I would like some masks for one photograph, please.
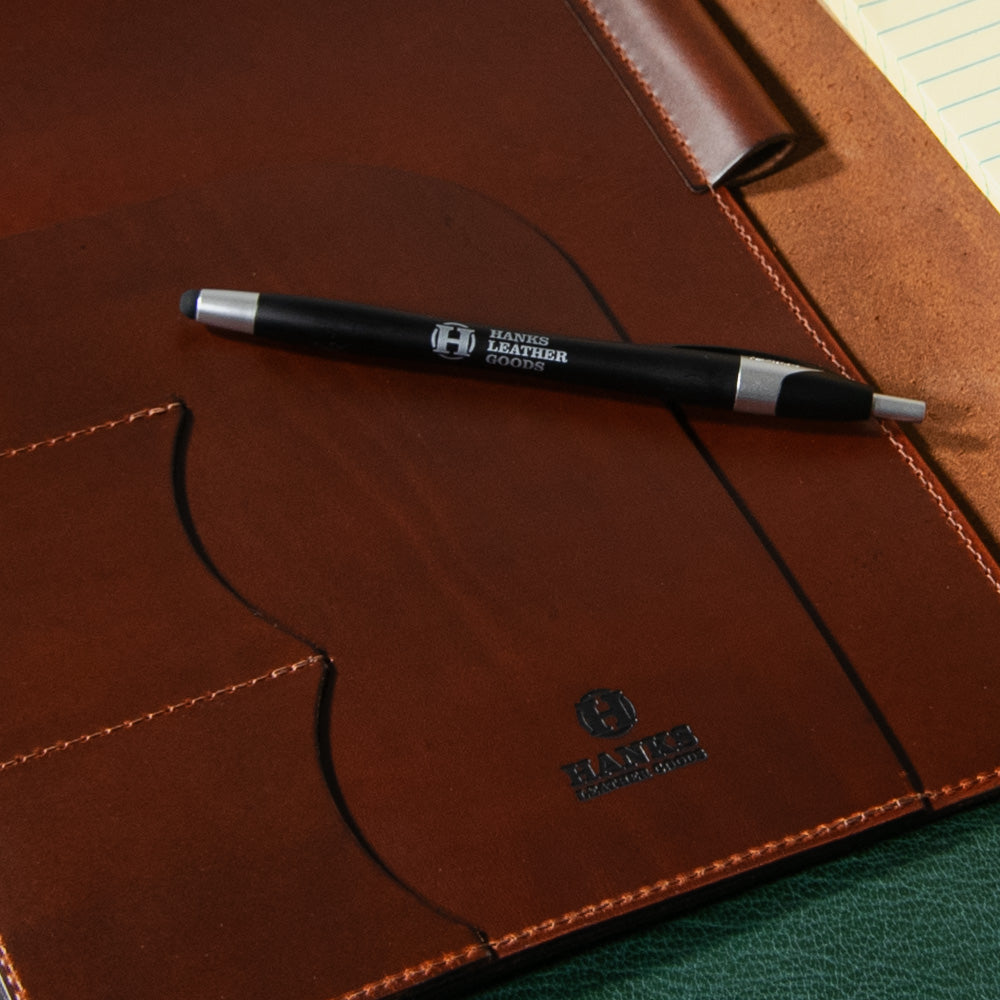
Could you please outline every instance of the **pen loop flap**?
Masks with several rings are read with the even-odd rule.
[[[699,192],[718,185],[736,186],[773,169],[791,149],[795,140],[790,127],[757,80],[698,0],[567,0],[689,186]]]

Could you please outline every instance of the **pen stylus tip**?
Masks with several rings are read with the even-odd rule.
[[[872,402],[872,416],[900,421],[907,421],[918,422],[924,419],[926,412],[926,404],[922,401],[875,393]]]
[[[191,319],[195,319],[199,293],[198,289],[193,289],[184,292],[180,299],[180,312],[185,316]]]

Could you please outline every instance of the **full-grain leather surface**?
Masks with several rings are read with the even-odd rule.
[[[925,126],[817,3],[718,0],[709,6],[795,126],[800,152],[782,171],[743,189],[743,199],[859,363],[876,378],[892,371],[904,390],[929,398],[929,417],[917,434],[958,489],[983,530],[995,537],[1000,529],[996,483],[996,332],[1000,314],[991,280],[1000,265],[1000,218]],[[527,1000],[532,997],[582,996],[592,1000],[651,1000],[673,996],[750,1000],[788,998],[994,998],[1000,991],[1000,914],[997,909],[998,805],[990,804],[940,821],[867,850],[787,878],[535,973],[484,994],[492,1000]]]
[[[23,296],[22,329],[49,329],[46,372],[73,387],[62,407],[127,409],[131,399],[182,396],[191,426],[181,454],[161,454],[162,502],[183,504],[188,530],[220,577],[261,616],[331,655],[338,672],[324,744],[344,820],[395,878],[437,909],[461,918],[428,956],[461,953],[453,939],[479,927],[502,953],[658,894],[736,873],[773,853],[843,835],[856,823],[885,821],[922,805],[835,654],[746,518],[670,412],[659,406],[516,384],[336,362],[269,350],[212,335],[176,314],[171,292],[210,271],[224,284],[246,284],[229,259],[230,247],[248,242],[276,283],[305,279],[320,287],[337,259],[377,259],[392,239],[404,259],[429,262],[407,276],[425,295],[441,283],[491,289],[499,311],[528,273],[546,292],[529,327],[545,329],[572,311],[597,336],[614,336],[608,320],[564,256],[509,212],[453,186],[378,169],[311,167],[259,174],[5,241],[10,270],[31,281],[19,261],[51,260],[49,276],[71,247],[98,247],[83,276],[61,267],[62,302]],[[710,761],[580,803],[562,767],[603,750],[579,726],[573,704],[609,677],[635,700],[644,736],[690,724]],[[92,707],[69,679],[65,708],[45,743],[92,730],[224,685],[200,664],[241,664],[193,649],[157,678],[180,689],[168,695],[130,673],[145,701],[135,706],[118,684],[106,709]],[[38,479],[44,469],[70,486],[85,472],[121,496],[122,486],[85,462],[90,448],[137,428],[126,426],[9,458],[54,508],[79,509]],[[355,893],[330,895],[327,920],[370,910],[369,891],[360,883]],[[64,585],[43,572],[32,607],[71,594],[83,556],[76,556]],[[110,357],[122,357],[122,329],[135,373],[114,387],[99,381]],[[100,318],[116,286],[141,288],[110,331]],[[498,272],[492,253],[469,260],[463,248],[486,243],[511,263]],[[862,434],[852,440],[878,466],[879,437]],[[88,628],[111,639],[116,623],[82,613]],[[36,563],[39,528],[28,524],[19,535]],[[323,242],[326,255],[309,260],[298,246]],[[57,707],[29,685],[26,703]],[[87,527],[71,533],[85,547],[96,538]],[[13,750],[30,750],[36,722]],[[126,645],[125,663],[150,657]],[[94,517],[112,505],[94,494]],[[30,626],[12,647],[31,647]],[[235,614],[240,602],[215,584]],[[25,813],[25,844],[37,829]],[[764,756],[769,793],[759,793]],[[717,821],[721,801],[735,822]],[[156,522],[146,529],[155,556]],[[367,268],[361,281],[386,280]],[[819,718],[801,706],[823,705]]]
[[[992,561],[899,430],[873,424],[846,430],[676,412],[654,403],[393,367],[324,361],[214,336],[177,314],[178,293],[200,284],[308,292],[512,327],[640,342],[675,340],[753,346],[844,367],[851,364],[728,195],[691,192],[574,12],[564,5],[370,4],[304,4],[293,17],[260,3],[226,18],[199,8],[200,33],[151,9],[124,20],[55,1],[17,14],[3,69],[6,91],[19,97],[0,189],[11,208],[0,249],[5,310],[4,519],[15,528],[4,592],[20,614],[3,647],[13,715],[4,762],[8,878],[0,898],[0,959],[17,996],[378,996],[506,955],[901,817],[981,794],[999,780],[991,653],[1000,610]],[[638,782],[580,802],[571,776],[592,758],[609,778],[623,769],[579,723],[575,704],[595,689],[624,690],[639,709],[634,736],[698,749]]]

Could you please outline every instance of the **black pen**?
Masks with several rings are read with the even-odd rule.
[[[917,422],[925,416],[924,402],[875,392],[869,386],[808,364],[727,349],[643,345],[577,339],[466,324],[348,303],[293,296],[210,289],[186,291],[179,302],[182,314],[205,325],[300,349],[443,364],[553,378],[565,382],[657,397],[667,402],[690,403],[747,413],[834,420],[861,420],[874,417]]]

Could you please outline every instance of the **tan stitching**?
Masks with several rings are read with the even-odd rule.
[[[1000,766],[990,771],[982,772],[971,778],[963,779],[955,784],[944,786],[940,789],[926,794],[927,799],[932,802],[936,799],[951,797],[1000,779]]]
[[[49,746],[16,756],[0,763],[0,772],[58,752],[130,729],[137,725],[201,704],[211,702],[223,696],[231,695],[264,682],[297,672],[303,668],[322,661],[323,657],[317,655],[277,668],[259,676],[173,704],[168,705],[132,719],[68,740],[59,741]]]
[[[719,192],[713,191],[714,200],[771,281],[783,301],[835,369],[842,375],[849,375],[847,368],[816,329],[789,291],[781,275],[766,258],[751,234],[727,204]],[[950,526],[958,535],[993,589],[1000,595],[1000,581],[966,529],[955,507],[948,504],[945,498],[915,461],[895,432],[882,422],[882,429],[907,466],[934,500]]]
[[[695,883],[748,862],[755,863],[762,858],[843,832],[877,817],[896,812],[911,805],[957,794],[1000,778],[1000,766],[994,769],[937,790],[900,796],[883,803],[728,856],[691,870],[576,910],[489,941],[491,948],[500,949],[521,944],[539,936],[562,930],[633,904],[645,902],[689,883]],[[480,946],[471,946],[460,952],[452,953],[392,975],[341,996],[338,1000],[371,1000],[402,985],[423,979],[477,956],[486,957]]]
[[[781,274],[766,257],[754,236],[732,209],[718,190],[712,189],[712,196],[717,206],[766,275],[786,306],[835,370],[845,376],[851,375],[844,363],[819,332],[791,293]],[[942,494],[918,466],[894,432],[883,424],[883,429],[897,451],[925,489],[935,501],[951,527],[956,532],[993,589],[1000,595],[1000,580],[973,541],[954,507],[949,506]],[[591,0],[577,0],[587,11],[643,91],[658,110],[665,126],[680,146],[689,162],[703,179],[704,174],[685,138],[651,88],[638,68],[598,11]]]
[[[754,236],[727,203],[720,191],[713,189],[712,196],[717,206],[766,275],[784,303],[836,371],[843,375],[849,375],[847,367],[816,328],[789,290],[783,277],[764,254]],[[949,506],[942,495],[915,463],[895,434],[883,425],[883,429],[898,452],[943,513],[948,524],[955,530],[994,590],[1000,595],[1000,581],[967,532],[954,507]],[[578,0],[587,10],[640,87],[658,110],[665,126],[679,144],[690,164],[704,177],[702,170],[685,138],[651,88],[640,71],[590,0]]]
[[[848,375],[847,368],[812,323],[788,289],[781,275],[766,257],[751,233],[729,206],[720,192],[713,190],[712,195],[719,208],[769,279],[782,300],[834,368],[842,375]]]
[[[402,986],[413,985],[422,980],[455,967],[477,957],[485,958],[489,954],[483,945],[471,945],[461,951],[442,955],[438,959],[430,960],[389,976],[348,993],[342,995],[336,1000],[373,1000]]]
[[[976,545],[966,528],[957,508],[949,504],[942,492],[936,489],[933,483],[918,464],[904,442],[888,427],[883,424],[883,430],[895,449],[900,455],[904,462],[934,500],[947,522],[958,535],[966,549],[972,556],[995,591],[1000,595],[1000,581]]]
[[[668,890],[723,872],[747,861],[756,862],[759,858],[848,829],[874,817],[898,810],[922,800],[924,796],[915,793],[890,800],[880,805],[729,856],[692,870],[576,910],[490,941],[492,948],[503,948],[522,943],[538,936],[556,931],[664,893]],[[421,980],[476,957],[488,957],[482,946],[471,946],[460,952],[451,953],[391,975],[341,996],[337,1000],[367,1000],[375,998],[400,986]]]
[[[882,804],[731,855],[684,873],[676,875],[565,914],[491,941],[495,948],[508,947],[603,914],[665,893],[669,890],[719,874],[747,862],[756,862],[761,858],[789,848],[797,847],[850,829],[869,820],[920,802],[930,803],[937,799],[957,795],[1000,779],[1000,766],[936,790],[897,797]]]
[[[0,970],[11,995],[11,1000],[28,1000],[28,996],[13,963],[3,938],[0,935]]]
[[[879,815],[895,811],[922,800],[923,796],[915,793],[893,799],[881,805],[864,810],[720,859],[685,873],[679,874],[565,914],[490,942],[497,948],[507,947],[553,931],[665,893],[669,890],[719,874],[748,861],[755,862],[762,857],[846,830]]]
[[[607,21],[598,11],[592,0],[576,0],[590,16],[596,26],[611,46],[615,54],[655,109],[664,127],[677,144],[685,158],[694,171],[699,182],[708,186],[708,180],[698,160],[685,137],[673,120],[635,62],[611,29]]]
[[[181,403],[173,402],[168,404],[152,407],[132,413],[122,417],[29,444],[0,451],[0,458],[9,458],[33,452],[39,449],[73,441],[79,438],[89,436],[97,432],[135,423],[137,421],[166,413],[181,407]]]

